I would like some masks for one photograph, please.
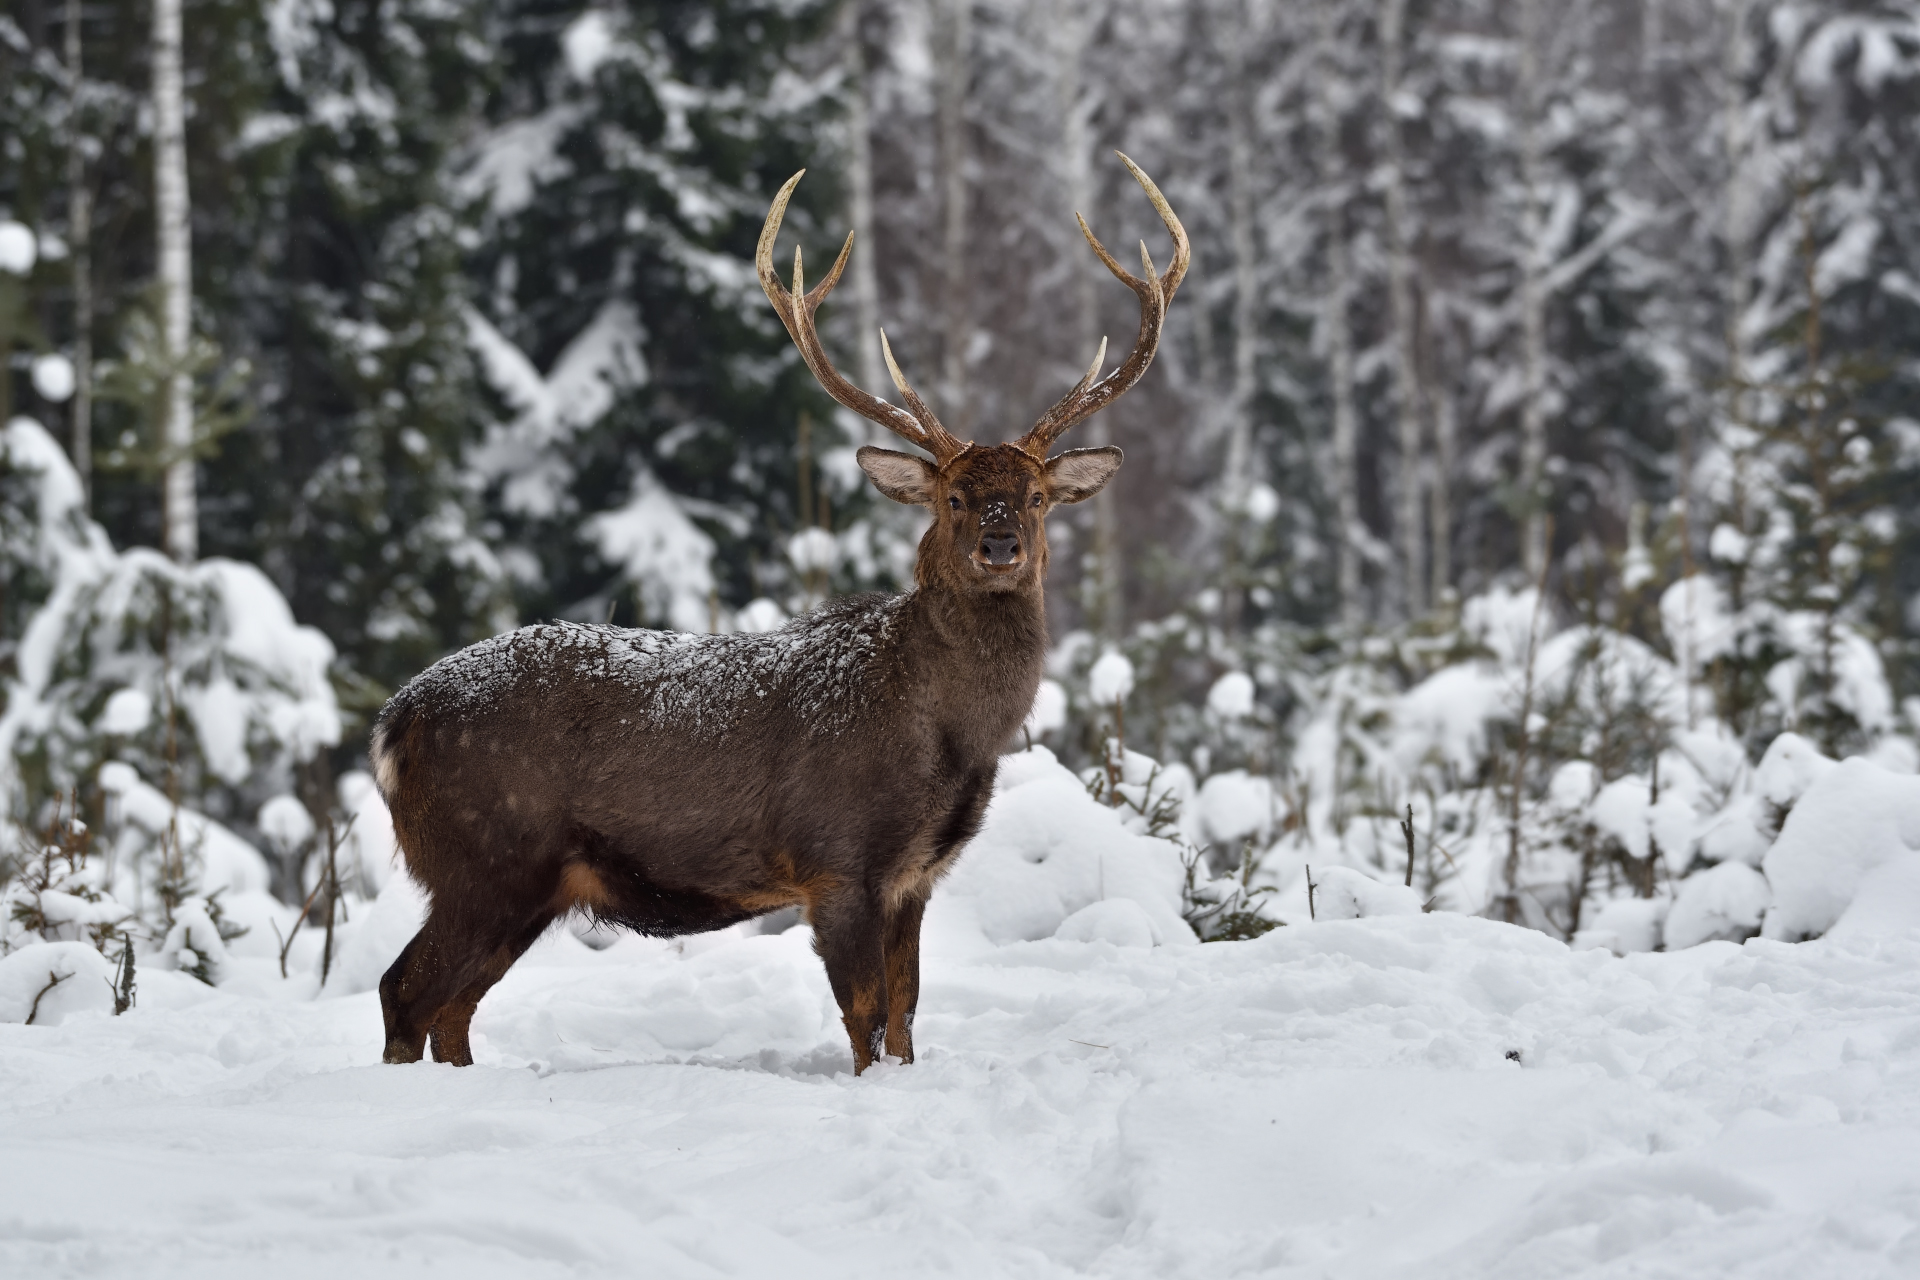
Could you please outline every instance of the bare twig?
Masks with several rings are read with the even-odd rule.
[[[135,996],[135,960],[132,936],[123,936],[123,947],[117,962],[116,983],[114,987],[114,1013],[116,1017],[133,1007]]]
[[[1317,915],[1315,903],[1315,893],[1317,886],[1312,877],[1310,864],[1303,864],[1305,868],[1307,883],[1310,916],[1310,920],[1317,920]]]
[[[322,987],[328,981],[334,940],[335,917],[340,898],[337,862],[337,853],[350,832],[356,815],[349,815],[345,823],[337,827],[330,812],[327,819],[327,857],[323,880],[327,887],[327,914],[323,950]]]
[[[1415,836],[1412,807],[1410,803],[1406,805],[1406,816],[1399,824],[1405,840],[1407,851],[1407,859],[1404,883],[1406,887],[1412,888],[1413,881],[1415,854]]]
[[[1519,716],[1518,741],[1512,768],[1508,828],[1509,846],[1504,870],[1505,890],[1501,900],[1502,919],[1509,923],[1518,923],[1521,919],[1518,884],[1522,851],[1521,814],[1525,777],[1532,740],[1531,720],[1533,715],[1537,653],[1542,608],[1544,603],[1550,556],[1543,556],[1535,582],[1535,598],[1529,624],[1522,703]],[[1552,524],[1549,517],[1544,527],[1547,544],[1551,546]]]
[[[49,981],[35,996],[24,1024],[29,1026],[33,1025],[36,1020],[41,1001],[45,996],[62,982],[71,977],[71,973],[65,974],[57,974],[49,969]]]

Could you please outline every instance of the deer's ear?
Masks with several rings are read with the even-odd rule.
[[[1102,490],[1119,468],[1123,460],[1122,451],[1113,445],[1093,448],[1070,450],[1051,459],[1046,465],[1053,501],[1060,504],[1077,503],[1093,496]]]
[[[895,501],[911,505],[926,505],[932,502],[935,469],[929,462],[915,456],[871,446],[864,446],[856,452],[857,463],[883,495]]]

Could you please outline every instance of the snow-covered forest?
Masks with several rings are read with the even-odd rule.
[[[671,1275],[755,1273],[870,1256],[887,1217],[929,1193],[904,1269],[982,1274],[1624,1274],[1659,1263],[1697,1274],[1906,1274],[1920,1257],[1920,1216],[1896,1156],[1920,1108],[1920,4],[1905,0],[680,0],[10,0],[0,22],[0,1016],[6,1106],[0,1260],[141,1274],[147,1238],[176,1271],[282,1244],[312,1264],[398,1241],[393,1270],[431,1258],[621,1271],[619,1184],[650,1204]],[[1151,172],[1192,236],[1193,262],[1146,380],[1071,440],[1126,449],[1115,484],[1051,518],[1048,679],[1005,757],[985,829],[930,907],[921,1063],[854,1083],[827,984],[791,914],[678,943],[556,929],[479,1009],[474,1056],[512,1079],[456,1086],[378,1062],[377,980],[421,918],[367,759],[372,716],[412,675],[465,644],[548,618],[700,632],[768,631],[840,594],[909,588],[924,515],[875,494],[853,449],[901,443],[826,398],[760,290],[753,250],[773,192],[805,167],[784,235],[822,263],[850,229],[857,247],[820,324],[840,370],[876,394],[890,387],[877,332],[961,439],[1012,439],[1139,318],[1080,237],[1078,211],[1109,246],[1165,241],[1115,149]],[[118,1158],[110,1224],[61,1199],[89,1175],[55,1116],[76,1105]],[[539,1213],[459,1200],[524,1147],[566,1184]],[[799,1220],[747,1148],[761,1140],[838,1190],[843,1216]],[[454,1180],[377,1221],[397,1124]],[[278,1207],[247,1229],[180,1226],[252,1176]],[[654,1162],[630,1184],[588,1130],[624,1124]],[[199,1144],[176,1206],[150,1187],[177,1141]],[[326,1238],[290,1206],[319,1195],[360,1233]],[[1270,1165],[1344,1134],[1352,1149],[1274,1180]],[[1497,1169],[1498,1192],[1461,1193],[1462,1170]],[[861,1165],[877,1144],[920,1184]],[[230,1103],[253,1124],[193,1128]],[[1860,1170],[1854,1201],[1820,1178]]]

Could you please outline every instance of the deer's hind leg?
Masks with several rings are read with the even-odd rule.
[[[389,1063],[416,1062],[423,1056],[429,1035],[433,1035],[436,1060],[465,1065],[471,1062],[466,1032],[476,1003],[551,922],[553,913],[544,909],[533,918],[474,920],[436,909],[380,981],[380,991],[386,1035],[383,1059]]]
[[[469,1038],[470,1024],[478,1004],[488,991],[545,931],[556,917],[550,913],[545,913],[527,924],[519,935],[498,946],[482,963],[477,977],[442,1008],[429,1029],[433,1060],[458,1066],[473,1065]]]

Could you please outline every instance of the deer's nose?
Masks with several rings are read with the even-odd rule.
[[[1013,563],[1020,555],[1020,539],[1015,533],[988,533],[981,538],[980,553],[988,563],[995,565],[1004,565]]]

